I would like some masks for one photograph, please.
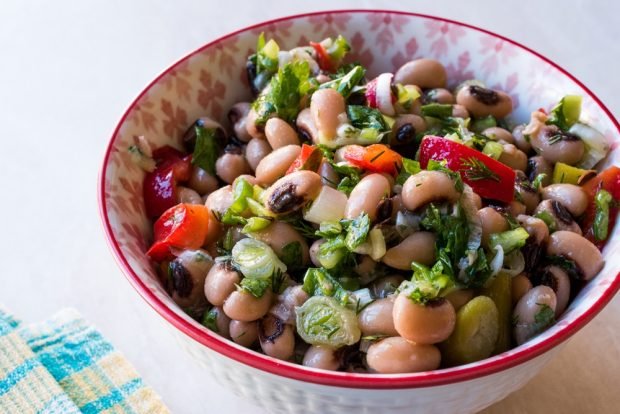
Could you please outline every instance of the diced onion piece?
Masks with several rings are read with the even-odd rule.
[[[317,197],[303,214],[303,218],[307,221],[317,224],[328,221],[338,221],[344,217],[344,213],[347,201],[347,196],[343,193],[329,186],[323,186]]]
[[[505,256],[504,260],[504,264],[501,270],[503,273],[515,276],[523,272],[525,268],[525,258],[520,250],[517,250]]]
[[[357,313],[358,313],[371,303],[374,301],[369,289],[368,288],[364,288],[353,292],[352,295],[352,301],[355,305],[355,309]]]
[[[504,253],[503,249],[501,245],[496,245],[495,247],[496,253],[489,266],[492,272],[491,271],[491,276],[495,276],[496,275],[502,270],[504,259]]]
[[[391,88],[392,84],[393,74],[389,73],[383,73],[377,77],[376,90],[376,94],[377,108],[384,114],[390,116],[394,116],[395,112],[394,107],[392,101],[392,90]]]
[[[587,125],[580,123],[575,123],[569,130],[570,133],[579,137],[585,143],[585,154],[577,166],[578,167],[584,169],[591,169],[601,160],[606,156],[610,149],[610,145],[605,136],[595,129]]]
[[[369,254],[372,259],[376,261],[380,260],[384,256],[386,252],[386,245],[384,237],[382,231],[377,228],[373,228],[369,233],[369,238],[371,246],[371,249]]]

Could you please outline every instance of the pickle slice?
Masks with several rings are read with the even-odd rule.
[[[498,354],[510,349],[511,341],[512,298],[512,276],[500,272],[490,283],[489,286],[484,288],[482,293],[493,300],[498,310],[498,321],[499,325],[498,334],[498,338],[492,354]]]
[[[442,358],[446,365],[451,366],[474,362],[486,358],[493,353],[499,334],[499,315],[497,307],[491,298],[485,296],[477,296],[457,311],[455,329],[449,338],[441,344]]]

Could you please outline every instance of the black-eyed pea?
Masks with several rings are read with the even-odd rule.
[[[194,204],[203,204],[201,196],[194,190],[190,188],[182,186],[177,186],[177,203]]]
[[[561,130],[554,125],[544,125],[537,133],[530,136],[530,142],[533,149],[550,163],[554,163],[561,162],[570,165],[574,165],[581,160],[584,154],[585,150],[584,142],[577,136]]]
[[[474,84],[470,84],[461,88],[457,94],[456,99],[457,104],[463,105],[468,111],[472,115],[477,118],[485,117],[491,115],[498,119],[503,118],[512,112],[512,99],[506,93],[485,88]]]
[[[266,122],[265,129],[265,136],[270,145],[274,150],[288,145],[300,145],[300,141],[295,130],[285,121],[279,118],[271,118]]]
[[[246,322],[245,321],[231,320],[229,326],[229,334],[232,340],[236,343],[242,346],[246,347],[250,347],[257,341],[258,337],[258,326],[256,321]]]
[[[422,171],[409,177],[404,183],[401,194],[403,204],[408,210],[413,211],[433,201],[444,200],[451,202],[455,202],[460,196],[459,192],[455,189],[454,181],[447,175],[438,171]]]
[[[513,306],[515,306],[519,301],[527,292],[533,288],[533,286],[530,280],[524,272],[513,277],[511,287],[511,297]]]
[[[528,158],[528,165],[526,173],[529,180],[533,182],[540,174],[545,174],[545,175],[541,182],[542,186],[547,186],[551,184],[552,177],[553,171],[553,165],[546,160],[542,157],[538,155]]]
[[[308,245],[305,239],[291,224],[281,221],[273,221],[270,225],[263,229],[251,233],[252,237],[265,243],[268,244],[279,257],[283,256],[285,247],[298,242],[300,255],[299,259],[301,260],[300,265],[306,265],[309,260],[309,250]]]
[[[251,104],[248,102],[239,102],[231,107],[228,113],[228,118],[230,123],[233,127],[234,132],[236,137],[243,142],[249,142],[252,137],[249,133],[246,124],[247,116],[251,109]]]
[[[543,188],[542,191],[542,198],[554,200],[559,202],[575,217],[582,215],[585,211],[588,205],[588,198],[586,193],[582,187],[573,184],[561,183],[559,184],[553,184]]]
[[[283,214],[297,211],[316,198],[321,190],[321,178],[317,173],[306,170],[300,170],[287,175],[281,178],[271,185],[266,191],[264,195],[264,206],[271,212],[275,214]]]
[[[393,310],[393,319],[395,328],[399,335],[408,340],[420,344],[432,344],[440,342],[448,338],[454,329],[456,316],[454,308],[450,302],[442,298],[423,304],[416,303],[402,291],[395,300]]]
[[[412,114],[405,114],[397,117],[393,127],[392,128],[392,132],[390,136],[390,144],[395,146],[407,144],[413,142],[416,138],[416,134],[426,130],[427,127],[425,119],[420,116]]]
[[[313,119],[312,113],[310,108],[304,108],[298,115],[296,121],[296,125],[300,135],[304,140],[313,143],[318,144],[319,134],[316,126]]]
[[[263,185],[271,185],[277,180],[284,176],[286,172],[295,159],[299,156],[302,148],[298,145],[287,145],[271,152],[262,159],[257,166],[255,171],[255,175],[259,183]]]
[[[256,171],[258,165],[266,156],[272,152],[272,149],[268,142],[264,139],[256,138],[252,138],[248,143],[245,149],[245,156],[248,163],[250,167],[253,171]]]
[[[319,90],[312,95],[311,100],[310,108],[313,120],[316,126],[319,137],[319,142],[323,143],[332,140],[336,137],[336,132],[340,122],[339,115],[345,112],[345,102],[343,96],[335,90],[330,88]]]
[[[267,355],[282,360],[287,360],[293,357],[295,345],[295,336],[292,327],[273,315],[270,314],[258,322],[259,326],[259,339],[262,351]]]
[[[266,315],[271,305],[272,297],[272,293],[269,289],[259,298],[257,298],[247,291],[241,290],[235,290],[227,297],[223,307],[223,309],[227,316],[232,319],[248,322],[259,319]]]
[[[548,327],[553,320],[557,303],[555,292],[549,286],[539,285],[530,290],[519,300],[513,312],[513,319],[514,323],[513,334],[518,345],[522,344]],[[545,309],[550,309],[550,316]],[[543,319],[546,323],[542,323]]]
[[[230,294],[236,290],[236,286],[241,282],[242,276],[234,269],[230,263],[221,261],[223,262],[217,262],[212,266],[205,279],[203,284],[204,288],[204,293],[208,301],[215,306],[222,306],[230,295]]]
[[[494,209],[490,207],[485,207],[477,211],[477,216],[480,220],[482,231],[482,244],[489,247],[489,238],[491,234],[503,232],[509,230],[509,225],[505,217]]]
[[[437,347],[429,345],[418,344],[407,340],[401,337],[396,336],[394,337],[389,337],[372,344],[368,349],[366,360],[369,368],[374,372],[385,374],[420,372],[434,370],[439,367],[441,360],[441,354]]]
[[[424,101],[427,103],[452,104],[456,103],[455,102],[455,98],[453,94],[449,90],[442,88],[436,88],[428,90],[424,94]]]
[[[557,230],[563,230],[573,232],[579,235],[582,235],[582,230],[569,211],[563,204],[555,200],[548,199],[542,201],[536,208],[533,215],[536,216],[543,214],[553,221],[552,226]]]
[[[602,255],[598,248],[590,241],[578,234],[568,231],[557,231],[550,235],[549,241],[547,245],[547,254],[554,256],[561,256],[574,261],[581,272],[584,280],[591,280],[604,267],[604,260]]]
[[[387,250],[386,254],[381,259],[385,264],[393,268],[401,270],[410,270],[413,261],[427,265],[431,265],[435,260],[435,245],[436,237],[434,233],[422,231],[418,231],[410,235],[397,245]]]
[[[378,299],[366,306],[358,315],[359,326],[363,336],[381,335],[396,336],[399,335],[394,326],[393,314],[394,298],[384,298],[382,299]]]
[[[565,270],[558,266],[549,266],[542,270],[542,274],[540,277],[540,281],[541,285],[549,286],[555,292],[557,301],[555,311],[555,319],[559,318],[561,314],[565,311],[570,298],[571,286],[570,278]]]
[[[531,150],[531,145],[530,141],[529,136],[523,134],[523,130],[525,129],[526,125],[520,124],[513,128],[512,135],[514,139],[514,143],[519,149],[527,154],[529,154]]]
[[[168,265],[168,272],[170,276],[170,289],[172,298],[180,307],[196,310],[200,309],[206,305],[206,299],[203,290],[200,286],[204,286],[205,280],[207,274],[213,266],[213,261],[210,255],[204,249],[185,250]]]
[[[510,144],[514,144],[515,142],[513,135],[507,130],[503,128],[499,127],[490,127],[483,130],[481,134],[495,141],[502,141]]]
[[[396,71],[393,82],[405,85],[416,85],[423,89],[432,88],[445,88],[447,80],[447,74],[444,66],[438,61],[433,59],[423,58],[407,62]]]
[[[313,345],[307,349],[304,355],[302,364],[308,367],[335,371],[339,369],[341,362],[340,358],[335,350],[326,346]]]
[[[518,149],[515,145],[511,144],[503,144],[503,150],[498,160],[499,161],[515,170],[523,171],[524,173],[527,168],[528,159],[526,154],[522,151]]]
[[[237,152],[230,152],[222,154],[217,160],[215,166],[217,176],[223,181],[228,184],[231,184],[239,175],[252,173],[250,167],[242,153],[239,151]]]
[[[451,292],[446,295],[445,298],[447,300],[451,303],[455,311],[457,311],[474,297],[474,289],[459,289]]]
[[[399,275],[388,275],[380,278],[376,280],[370,285],[370,289],[373,297],[378,298],[385,298],[394,293],[405,279]]]
[[[345,218],[349,219],[353,219],[364,213],[368,214],[369,218],[372,220],[376,219],[378,207],[380,204],[381,200],[389,196],[391,188],[390,183],[386,177],[380,174],[373,173],[366,176],[356,185],[349,196],[345,210]]]

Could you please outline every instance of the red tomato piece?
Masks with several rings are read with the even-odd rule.
[[[330,56],[324,46],[320,43],[314,42],[310,42],[310,45],[314,48],[317,55],[317,59],[319,66],[321,70],[329,72],[333,72],[337,69],[334,64]]]
[[[170,259],[174,256],[172,252],[173,249],[196,249],[202,246],[206,237],[209,223],[209,211],[207,207],[203,205],[187,204],[178,204],[164,212],[154,225],[154,242],[150,249],[147,251],[147,255],[154,260],[159,262]]]
[[[343,154],[343,158],[353,165],[367,171],[378,173],[386,173],[395,176],[399,173],[402,167],[402,156],[396,152],[390,149],[386,145],[380,144],[373,144],[365,147],[357,145],[351,145],[346,148]]]
[[[514,170],[476,150],[459,143],[441,137],[429,136],[423,139],[420,148],[420,164],[422,168],[427,168],[429,160],[441,161],[445,160],[449,169],[460,173],[464,182],[472,187],[474,191],[482,197],[508,203],[514,200],[514,189],[516,174]]]
[[[602,250],[612,232],[617,219],[618,211],[617,201],[620,201],[620,167],[613,166],[601,172],[595,177],[586,182],[582,187],[588,196],[589,201],[588,206],[581,220],[581,226],[585,237]],[[605,240],[599,240],[594,237],[593,224],[595,218],[596,212],[595,196],[600,189],[604,189],[610,193],[616,203],[612,203],[609,212],[609,217],[608,238]]]
[[[163,212],[177,204],[177,182],[189,180],[191,171],[191,155],[187,156],[175,149],[169,146],[165,146],[153,151],[153,157],[157,163],[156,169],[152,172],[146,174],[143,183],[143,193],[146,211],[148,216],[152,218],[160,216]]]
[[[311,145],[303,144],[302,149],[299,155],[293,162],[290,166],[286,173],[287,175],[295,171],[302,170],[308,170],[316,172],[318,169],[323,158],[321,150],[316,146]]]

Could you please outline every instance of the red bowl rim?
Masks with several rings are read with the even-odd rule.
[[[496,37],[522,49],[541,59],[558,70],[577,84],[593,99],[612,121],[620,134],[620,125],[605,105],[579,80],[555,63],[537,52],[515,41],[487,30],[469,24],[430,15],[402,11],[367,9],[346,9],[342,10],[322,11],[288,16],[262,22],[235,31],[210,42],[180,59],[165,70],[150,83],[133,101],[123,115],[115,129],[107,147],[99,177],[98,203],[101,217],[109,245],[116,260],[131,284],[151,307],[176,328],[196,341],[219,353],[236,361],[272,374],[296,380],[323,385],[367,389],[392,389],[415,388],[449,384],[474,379],[504,370],[533,359],[570,338],[574,334],[594,318],[613,297],[620,288],[620,272],[591,307],[587,311],[543,341],[527,348],[517,349],[473,364],[427,372],[410,374],[379,375],[338,372],[313,369],[275,359],[235,344],[214,333],[191,324],[173,311],[147,287],[134,271],[123,254],[113,232],[108,217],[105,199],[105,180],[109,158],[111,154],[114,140],[130,112],[149,89],[181,62],[211,46],[236,35],[261,26],[316,15],[351,13],[384,13],[420,17],[462,26]]]

